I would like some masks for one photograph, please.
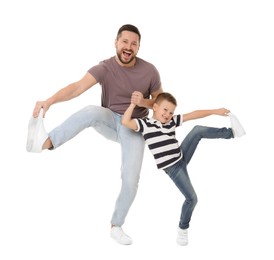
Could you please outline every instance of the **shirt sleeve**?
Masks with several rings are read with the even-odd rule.
[[[180,127],[183,123],[183,115],[178,115],[179,119],[179,125]]]
[[[106,69],[103,63],[104,62],[100,62],[100,63],[90,68],[88,71],[96,80],[97,82],[101,82],[102,79],[106,73]]]
[[[144,129],[142,122],[142,120],[138,118],[136,118],[134,119],[137,125],[137,129],[134,131],[138,132],[141,132],[142,133]]]
[[[182,125],[183,121],[183,119],[182,115],[175,115],[174,114],[173,119],[175,123],[176,128],[177,127]]]

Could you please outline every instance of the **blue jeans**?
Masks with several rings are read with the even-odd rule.
[[[180,229],[187,229],[189,226],[193,211],[198,201],[196,193],[191,183],[187,170],[187,166],[191,159],[199,143],[202,138],[213,139],[219,139],[217,138],[227,139],[234,138],[233,133],[231,128],[219,128],[200,126],[195,126],[189,133],[185,138],[180,146],[183,154],[183,158],[175,164],[163,170],[169,175],[169,176],[184,196],[185,200],[182,206],[180,219],[179,224]]]
[[[121,167],[121,175],[122,183],[120,192],[117,199],[113,215],[111,221],[113,225],[119,226],[123,225],[128,212],[133,202],[137,192],[143,158],[145,144],[144,139],[140,133],[137,133],[125,127],[121,123],[121,115],[113,112],[110,109],[98,106],[91,105],[84,108],[72,115],[59,126],[52,130],[49,134],[54,149],[58,147],[71,139],[87,127],[92,127],[99,133],[108,139],[116,142],[121,145],[121,154],[122,158]],[[107,161],[107,157],[103,159]]]

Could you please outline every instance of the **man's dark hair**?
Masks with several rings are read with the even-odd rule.
[[[177,106],[177,102],[174,96],[171,94],[167,92],[163,92],[159,94],[158,95],[156,98],[155,103],[159,104],[164,100],[165,100],[175,105],[176,106]]]
[[[120,28],[118,31],[117,35],[117,39],[118,39],[123,31],[128,31],[136,33],[139,37],[139,43],[141,40],[141,35],[137,27],[133,25],[129,24],[126,24],[121,27]]]

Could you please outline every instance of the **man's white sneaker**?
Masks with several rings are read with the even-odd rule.
[[[235,115],[230,112],[229,114],[228,112],[228,115],[230,119],[231,123],[231,127],[233,132],[234,137],[240,137],[246,134],[246,133],[243,127],[238,119]]]
[[[29,152],[38,153],[42,152],[42,147],[45,141],[48,137],[48,135],[44,127],[43,120],[43,109],[41,109],[37,118],[35,118],[32,116],[29,121],[28,130],[27,142],[26,146],[26,150]]]
[[[111,229],[111,237],[116,241],[121,244],[125,245],[129,245],[132,244],[132,240],[129,236],[125,234],[121,227],[113,226]]]
[[[178,245],[185,246],[188,244],[188,231],[189,230],[185,229],[178,228],[177,240],[176,241]]]

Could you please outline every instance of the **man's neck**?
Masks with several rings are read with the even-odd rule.
[[[136,63],[136,57],[129,63],[125,64],[121,62],[117,56],[116,54],[115,59],[116,61],[120,66],[125,67],[134,67]]]

